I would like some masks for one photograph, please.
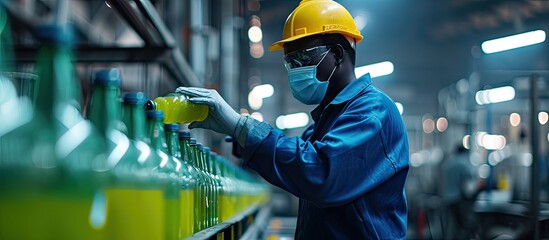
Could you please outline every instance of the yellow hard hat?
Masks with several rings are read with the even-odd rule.
[[[356,26],[352,16],[344,7],[332,0],[302,0],[295,10],[289,15],[285,23],[283,33],[283,39],[272,44],[269,48],[269,51],[282,50],[284,43],[293,41],[305,37],[317,34],[335,33],[339,33],[349,38],[355,39],[356,43],[358,43],[364,38]]]

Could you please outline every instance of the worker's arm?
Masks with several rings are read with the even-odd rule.
[[[181,87],[176,90],[189,96],[191,102],[208,105],[210,110],[206,121],[190,123],[189,128],[197,127],[211,129],[217,132],[233,136],[244,149],[243,156],[248,165],[256,171],[269,182],[286,190],[321,207],[333,206],[347,203],[382,183],[395,174],[397,167],[387,153],[391,150],[384,142],[380,118],[385,118],[386,111],[380,110],[380,106],[372,106],[380,101],[364,101],[359,103],[351,104],[344,113],[336,118],[330,131],[319,141],[310,142],[298,137],[286,137],[282,131],[273,128],[266,123],[258,121],[248,116],[242,116],[234,111],[220,96],[216,91],[207,89]],[[376,109],[376,114],[371,114],[371,109]]]
[[[353,112],[339,116],[331,130],[320,141],[310,142],[298,137],[286,137],[282,131],[273,128],[267,124],[250,119],[247,125],[253,125],[249,129],[243,155],[249,166],[271,183],[290,192],[300,198],[310,201],[320,207],[327,207],[341,205],[349,202],[369,191],[395,174],[396,169],[389,158],[385,155],[386,147],[382,139],[381,122],[375,117],[367,117]]]

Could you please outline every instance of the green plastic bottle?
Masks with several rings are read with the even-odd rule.
[[[209,147],[203,147],[202,152],[207,171],[212,179],[213,195],[211,199],[210,220],[210,225],[213,226],[219,224],[219,211],[218,213],[219,205],[219,201],[220,191],[222,190],[222,186],[221,179],[219,175],[219,169],[217,164],[214,160],[213,156]]]
[[[199,212],[197,220],[195,219],[197,231],[200,231],[208,227],[207,223],[208,215],[208,199],[210,195],[210,179],[206,172],[203,169],[201,163],[197,144],[196,139],[190,138],[189,142],[191,158],[195,167],[199,172],[202,178],[199,185],[199,192],[197,201],[195,203]]]
[[[188,161],[184,161],[181,154],[179,139],[179,124],[166,124],[165,126],[168,149],[169,154],[177,158],[181,163],[181,171],[185,176],[183,179],[183,184],[180,189],[180,234],[179,238],[184,238],[194,234],[194,196],[196,185],[198,180],[193,168],[189,165]]]
[[[212,227],[214,224],[214,212],[215,204],[217,193],[217,189],[215,180],[212,174],[208,171],[208,167],[205,156],[204,152],[204,148],[202,144],[197,143],[195,153],[197,157],[198,161],[198,166],[204,173],[207,179],[206,192],[205,207],[204,211],[206,214],[203,220],[204,224],[206,228]]]
[[[121,121],[121,105],[119,101],[120,72],[115,69],[108,69],[97,72],[95,80],[95,87],[90,106],[90,118],[98,127],[103,134],[108,146],[106,153],[107,163],[114,166],[113,176],[114,183],[105,188],[107,220],[107,224],[103,229],[106,239],[166,239],[166,223],[164,219],[165,203],[162,189],[149,188],[145,185],[141,185],[140,176],[147,176],[149,169],[138,164],[139,158],[142,154],[133,143],[120,130],[126,130],[126,126]]]
[[[182,160],[188,164],[191,173],[196,180],[196,186],[194,190],[194,198],[193,223],[193,233],[196,233],[202,229],[201,221],[200,220],[202,217],[202,205],[204,196],[202,190],[207,182],[206,181],[206,177],[201,170],[197,168],[194,152],[191,151],[191,141],[190,132],[184,131],[179,133],[180,148]],[[197,141],[193,139],[193,145],[195,145]]]
[[[208,115],[209,108],[205,105],[202,105],[191,103],[186,95],[181,94],[177,93],[171,93],[164,97],[158,97],[153,100],[149,100],[146,104],[146,109],[151,110],[159,110],[164,112],[165,116],[164,123],[168,124],[175,123],[190,123],[196,121],[203,121]]]
[[[38,38],[42,42],[35,67],[40,80],[37,84],[36,104],[33,109],[27,109],[25,105],[21,105],[16,119],[9,119],[13,124],[2,123],[12,128],[3,128],[0,139],[0,239],[97,239],[101,237],[100,232],[93,228],[91,223],[94,195],[97,188],[97,175],[106,176],[95,171],[93,160],[102,143],[98,137],[95,128],[83,118],[79,111],[78,98],[79,88],[74,76],[71,54],[72,37],[67,28],[55,24],[38,28]]]
[[[135,159],[129,159],[129,161],[120,161],[116,166],[115,171],[121,183],[119,188],[112,189],[110,193],[119,196],[116,209],[112,209],[111,213],[116,213],[116,217],[113,216],[119,224],[110,226],[109,232],[111,233],[110,238],[115,239],[127,238],[136,239],[164,239],[166,234],[166,224],[165,219],[166,203],[164,197],[164,187],[167,183],[167,174],[155,171],[160,164],[161,158],[149,145],[150,141],[145,132],[145,113],[142,107],[146,99],[143,93],[129,93],[124,96],[124,109],[123,120],[132,143],[138,150],[139,154]],[[125,229],[131,227],[141,230],[137,231],[119,231],[116,229]],[[123,213],[130,212],[131,219]]]
[[[180,230],[179,216],[180,196],[180,189],[184,181],[187,176],[182,171],[182,163],[177,159],[169,155],[166,141],[163,121],[164,115],[162,111],[150,110],[147,111],[148,127],[148,133],[151,140],[151,145],[153,149],[162,159],[158,167],[156,168],[158,172],[166,173],[168,178],[164,190],[164,198],[166,202],[165,221],[167,225],[166,228],[166,239],[174,239],[179,238]]]

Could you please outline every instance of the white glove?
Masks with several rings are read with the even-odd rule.
[[[196,128],[203,128],[212,130],[216,132],[229,135],[235,137],[239,137],[240,132],[236,133],[237,126],[242,125],[239,129],[241,129],[247,119],[236,112],[219,94],[216,90],[192,87],[178,87],[175,92],[189,96],[189,100],[193,103],[197,104],[201,104],[209,106],[209,111],[208,116],[204,121],[198,122],[194,122],[189,125],[189,129]]]

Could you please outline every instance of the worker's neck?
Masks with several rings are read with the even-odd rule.
[[[324,98],[321,103],[321,104],[325,106],[332,102],[339,93],[350,83],[356,79],[356,77],[354,73],[354,71],[335,71],[339,73],[338,74],[333,76],[329,83],[328,89]]]

